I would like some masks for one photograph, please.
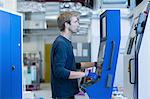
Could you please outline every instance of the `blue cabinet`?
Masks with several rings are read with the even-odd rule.
[[[12,14],[8,12],[0,10],[0,99],[21,99],[22,97],[22,57],[21,50],[22,52],[21,35],[21,16],[14,14]]]

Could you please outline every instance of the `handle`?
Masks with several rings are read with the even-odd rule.
[[[113,75],[112,74],[108,74],[107,78],[106,85],[107,88],[111,88],[113,85]]]
[[[16,66],[12,65],[12,71],[15,71],[15,67]]]
[[[128,69],[129,75],[129,81],[131,84],[135,84],[135,80],[134,82],[132,82],[131,77],[132,77],[131,70],[131,63],[134,59],[135,58],[131,58],[129,61],[129,65]]]

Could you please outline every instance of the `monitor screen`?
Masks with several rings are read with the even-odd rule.
[[[103,38],[106,38],[106,18],[105,16],[102,20],[102,33],[103,35],[102,34]]]
[[[101,40],[102,40],[106,39],[107,33],[106,18],[107,17],[103,17],[100,22],[100,31],[101,29],[100,34]]]
[[[137,6],[144,0],[136,0],[136,6]]]

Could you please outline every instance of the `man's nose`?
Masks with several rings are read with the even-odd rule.
[[[79,26],[79,21],[77,24],[78,28]]]
[[[79,21],[77,23],[79,26]]]

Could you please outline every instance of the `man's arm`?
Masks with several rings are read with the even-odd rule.
[[[70,71],[69,79],[75,79],[85,77],[86,74],[83,72]]]
[[[85,77],[87,74],[84,72],[82,72],[70,71],[69,79],[73,79]],[[76,63],[76,65],[78,69],[83,68],[87,68],[91,67],[95,65],[95,62],[82,62],[80,63]]]
[[[95,81],[97,80],[99,76],[95,73],[89,72],[87,72],[83,73],[85,72],[80,72],[70,71],[69,79],[75,79],[85,77],[91,78],[94,82]]]
[[[95,62],[81,62],[80,65],[81,63],[81,68],[87,68],[95,66]]]
[[[95,73],[83,72],[70,71],[69,79],[73,79],[85,77],[86,76],[87,76],[91,77],[89,76],[94,77],[92,76],[93,74],[95,78],[95,74],[97,78],[97,75]],[[83,68],[87,68],[92,67],[97,65],[97,62],[82,62],[80,63],[76,63],[76,65],[78,69]],[[92,75],[89,75],[90,74]]]

